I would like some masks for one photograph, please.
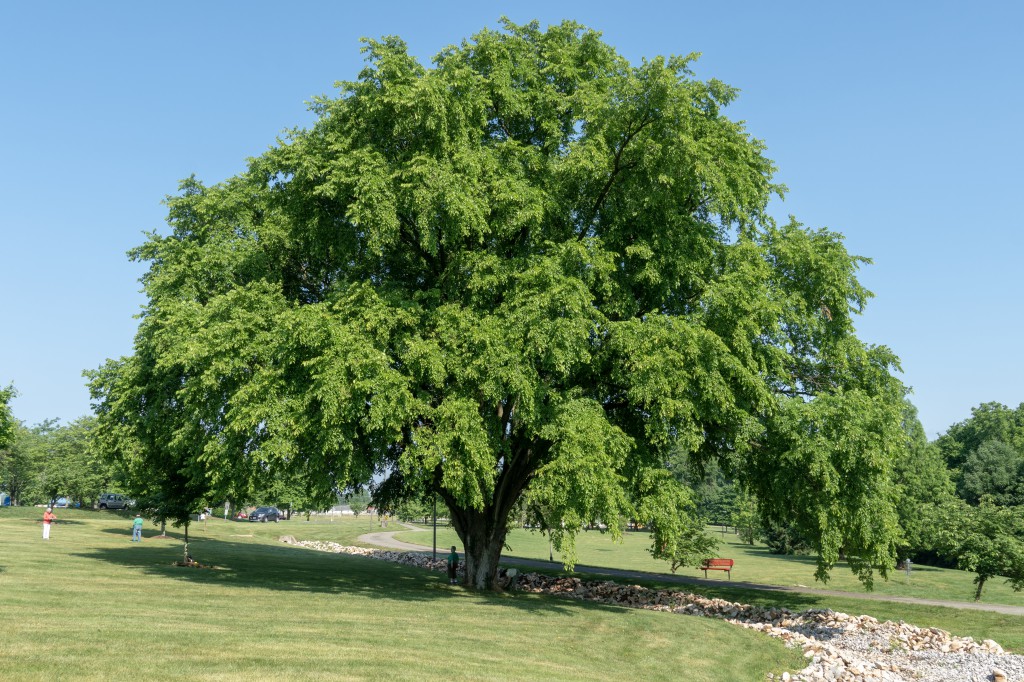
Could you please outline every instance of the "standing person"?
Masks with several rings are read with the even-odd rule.
[[[57,518],[52,512],[52,507],[47,507],[43,516],[43,525],[42,536],[45,541],[49,539],[51,525]]]
[[[142,536],[143,520],[140,514],[137,513],[132,523],[132,542],[141,542]]]
[[[447,558],[447,569],[449,581],[450,584],[457,584],[457,574],[459,561],[459,557],[456,550],[456,546],[451,546],[451,552]]]

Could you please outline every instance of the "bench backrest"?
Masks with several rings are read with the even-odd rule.
[[[702,563],[706,566],[726,566],[731,567],[735,564],[733,559],[716,558],[703,560],[705,561]]]

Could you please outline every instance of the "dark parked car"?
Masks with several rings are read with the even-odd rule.
[[[281,511],[275,507],[271,506],[260,506],[248,515],[249,521],[256,522],[279,521],[283,515]]]

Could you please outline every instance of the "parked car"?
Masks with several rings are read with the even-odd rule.
[[[129,500],[120,494],[105,493],[98,498],[97,505],[97,509],[126,509],[129,505]]]
[[[272,506],[261,506],[250,513],[248,519],[252,522],[264,522],[271,521],[278,522],[283,515],[281,511],[277,508]]]
[[[59,497],[52,501],[51,506],[54,508],[69,508],[69,502],[68,498],[64,497]]]

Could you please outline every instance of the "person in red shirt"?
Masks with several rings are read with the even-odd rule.
[[[47,507],[43,517],[43,539],[48,541],[49,537],[51,524],[56,520],[56,516],[52,512],[52,508]]]

